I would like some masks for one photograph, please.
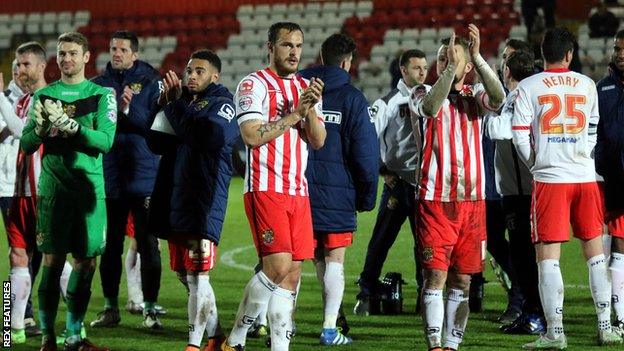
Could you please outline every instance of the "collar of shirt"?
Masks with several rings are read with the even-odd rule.
[[[403,79],[400,79],[398,83],[397,84],[397,88],[401,93],[404,96],[410,96],[413,89],[414,88],[408,88]]]

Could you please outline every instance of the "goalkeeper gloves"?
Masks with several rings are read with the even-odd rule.
[[[48,99],[44,103],[45,108],[49,115],[49,120],[53,126],[57,128],[59,132],[63,137],[67,137],[75,135],[80,129],[80,125],[74,120],[68,117],[66,113],[63,110],[61,101],[56,100],[56,103]]]
[[[38,99],[34,104],[35,128],[35,132],[39,137],[43,137],[47,136],[51,128],[51,124],[47,117],[46,111],[44,111],[44,108],[41,102]]]

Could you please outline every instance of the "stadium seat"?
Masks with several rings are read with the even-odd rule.
[[[27,34],[32,35],[39,34],[41,30],[41,28],[42,14],[38,12],[32,12],[34,13],[29,13],[26,18],[26,23],[25,30]]]
[[[90,12],[88,11],[78,11],[74,13],[73,23],[73,27],[76,28],[83,26],[89,23],[90,19]]]

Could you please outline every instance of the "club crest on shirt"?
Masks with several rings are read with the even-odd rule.
[[[423,262],[430,262],[433,258],[433,256],[434,252],[432,247],[425,247],[422,252],[422,256]]]
[[[43,243],[45,239],[45,234],[43,232],[39,232],[36,236],[36,242],[37,246],[41,246]]]
[[[207,106],[209,102],[206,100],[201,100],[195,103],[195,109],[196,111],[200,111]]]
[[[137,83],[133,83],[129,84],[129,87],[132,91],[134,95],[136,95],[140,93],[142,89],[143,86],[142,83],[138,82]]]
[[[262,236],[263,243],[266,245],[271,245],[274,241],[274,233],[272,230],[268,229],[263,231]]]
[[[387,204],[387,208],[390,210],[392,210],[396,208],[398,204],[398,200],[395,197],[391,196],[388,200]]]
[[[74,118],[76,111],[76,106],[71,104],[67,104],[63,106],[63,109],[65,113],[70,118]]]

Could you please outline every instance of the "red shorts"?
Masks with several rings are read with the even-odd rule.
[[[425,268],[446,271],[450,269],[458,273],[467,274],[477,273],[483,270],[482,262],[485,258],[486,216],[485,201],[445,202],[424,200],[417,203],[417,228],[420,258]]]
[[[126,225],[126,236],[131,237],[129,238],[134,238],[135,233],[134,228],[134,222],[132,214],[132,212],[129,212]]]
[[[591,240],[603,234],[604,214],[602,197],[600,189],[596,182],[582,183],[545,183],[534,181],[531,215],[531,228],[533,242],[565,242],[569,240],[571,223],[574,236],[582,240]]]
[[[611,211],[606,214],[606,219],[608,227],[608,231],[611,236],[624,239],[624,211]]]
[[[32,197],[15,197],[12,201],[8,217],[8,222],[6,226],[9,247],[25,249],[27,252],[36,249],[36,198]]]
[[[173,271],[184,271],[182,270],[196,272],[208,271],[215,267],[217,252],[217,247],[212,241],[204,239],[205,240],[189,240],[187,245],[177,242],[169,241],[170,266]]]
[[[333,249],[343,247],[348,247],[352,245],[353,239],[353,232],[330,233],[324,232],[314,232],[314,240],[315,248],[322,244],[325,249]]]
[[[292,253],[292,259],[297,261],[314,258],[314,242],[309,198],[302,196],[292,196],[268,191],[266,192],[249,192],[244,194],[244,201],[247,217],[249,221],[253,237],[259,256],[263,257],[275,253]]]

